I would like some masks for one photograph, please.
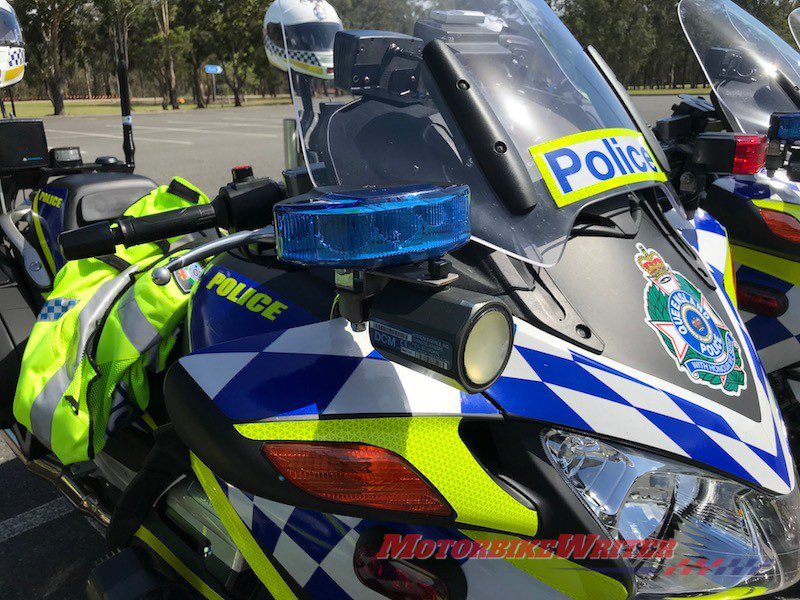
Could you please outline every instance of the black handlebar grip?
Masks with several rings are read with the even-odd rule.
[[[66,260],[74,260],[114,254],[116,246],[119,242],[109,222],[101,222],[62,233],[58,238],[62,253]]]
[[[161,240],[214,228],[217,223],[216,209],[209,203],[137,218],[128,217],[117,220],[122,243],[127,247]]]

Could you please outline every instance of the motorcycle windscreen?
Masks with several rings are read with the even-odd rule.
[[[780,70],[795,86],[800,80],[800,53],[758,20],[729,0],[682,0],[678,9],[682,27],[706,76],[718,98],[727,120],[736,131],[753,134],[767,134],[773,112],[795,112],[800,110],[781,88],[777,75]]]
[[[791,31],[797,45],[800,46],[800,7],[791,13],[789,17],[789,23]]]
[[[0,46],[21,46],[24,42],[21,29],[15,13],[10,7],[6,8],[0,7]]]
[[[316,166],[312,176],[316,185],[369,186],[389,187],[406,183],[466,184],[470,186],[472,235],[475,240],[537,266],[552,266],[558,262],[578,214],[588,205],[611,196],[660,184],[667,179],[641,132],[612,89],[571,34],[543,0],[513,0],[500,3],[488,0],[399,1],[387,12],[369,10],[375,0],[366,0],[353,7],[341,7],[339,15],[344,23],[357,23],[364,29],[387,29],[419,38],[423,45],[442,39],[482,101],[508,144],[488,138],[476,141],[471,128],[482,124],[463,119],[440,88],[441,78],[433,77],[428,52],[423,59],[407,58],[398,72],[382,72],[380,87],[343,90],[353,99],[313,120],[307,117],[310,85],[293,76],[295,104],[303,129],[304,153]],[[516,198],[502,192],[501,171],[487,169],[478,145],[513,154],[536,205],[524,211],[512,210]],[[347,56],[336,56],[336,68],[347,62]],[[369,14],[380,15],[380,22],[364,21]],[[402,70],[415,72],[404,80]],[[405,86],[394,86],[397,81],[411,82]],[[397,65],[396,61],[385,61],[389,68]]]

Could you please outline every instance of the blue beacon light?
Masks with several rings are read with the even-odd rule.
[[[439,257],[466,244],[470,237],[470,191],[468,186],[409,185],[400,187],[347,189],[339,188],[319,188],[300,198],[280,202],[274,208],[274,216],[279,260],[299,265],[371,270],[397,265],[410,264]]]

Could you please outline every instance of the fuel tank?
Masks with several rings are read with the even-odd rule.
[[[193,294],[189,310],[189,341],[192,352],[241,338],[289,329],[329,319],[335,297],[332,272],[320,270],[305,270],[299,275],[296,269],[280,265],[273,259],[254,259],[238,253],[229,253],[217,257],[205,270]]]

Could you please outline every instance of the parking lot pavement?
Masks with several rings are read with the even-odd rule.
[[[95,563],[103,556],[105,545],[100,532],[73,509],[69,503],[48,483],[28,473],[4,443],[0,442],[0,599],[9,600],[40,598],[66,600],[85,598],[86,578]]]
[[[660,119],[671,116],[672,112],[672,106],[679,102],[679,97],[671,95],[638,95],[632,97],[634,103],[645,120],[652,126]]]
[[[279,177],[283,163],[283,119],[292,115],[292,107],[288,105],[223,109],[167,111],[162,113],[143,114],[133,116],[137,172],[152,178],[159,184],[167,182],[175,175],[185,177],[197,185],[213,198],[219,188],[230,180],[230,169],[235,165],[252,164],[258,175]],[[86,163],[102,155],[113,155],[123,158],[120,116],[100,116],[96,117],[48,117],[44,119],[49,147],[80,146]]]

